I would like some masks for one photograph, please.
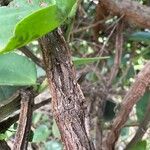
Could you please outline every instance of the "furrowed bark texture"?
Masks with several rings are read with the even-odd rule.
[[[140,2],[137,2],[129,0],[100,0],[99,5],[103,5],[103,6],[108,9],[106,10],[111,12],[109,13],[113,15],[117,15],[121,16],[124,15],[124,19],[131,23],[143,28],[150,28],[150,8],[147,6],[145,6],[141,4],[138,3]]]
[[[139,73],[136,78],[134,83],[133,84],[131,88],[124,98],[123,101],[123,103],[121,105],[120,111],[114,120],[112,124],[112,126],[110,132],[106,135],[105,144],[104,150],[114,150],[115,148],[115,144],[118,139],[121,129],[127,120],[130,113],[133,107],[138,101],[145,92],[146,88],[150,85],[150,60]]]
[[[69,49],[62,35],[60,30],[58,30],[48,34],[39,40],[43,54],[43,58],[49,84],[51,92],[52,97],[53,113],[59,129],[61,134],[62,141],[64,142],[65,149],[68,150],[92,150],[94,149],[88,137],[86,130],[85,119],[86,121],[85,104],[85,100],[79,85],[77,83],[74,70],[73,65],[71,61],[71,57]]]
[[[133,138],[128,144],[126,148],[123,150],[130,150],[131,146],[135,144],[142,139],[142,138],[146,132],[149,127],[150,117],[150,101],[147,107],[147,110],[143,119],[139,126],[137,131]]]

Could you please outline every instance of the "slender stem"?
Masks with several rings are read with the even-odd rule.
[[[33,109],[32,109],[33,107],[32,106],[34,102],[34,95],[32,91],[28,89],[25,90],[27,91],[22,91],[21,94],[21,109],[19,117],[19,121],[14,143],[13,150],[27,150],[29,134],[30,132],[32,120],[32,115]]]
[[[24,46],[20,48],[17,48],[28,57],[36,64],[42,68],[44,68],[43,65],[42,61],[38,58],[31,52],[27,46]]]
[[[115,144],[118,139],[121,129],[124,125],[128,118],[129,114],[131,111],[133,107],[138,101],[145,92],[146,88],[150,85],[150,60],[139,73],[136,77],[135,81],[132,86],[131,88],[124,98],[122,103],[121,106],[120,110],[118,114],[114,120],[112,124],[112,127],[110,131],[106,136],[105,143],[105,150],[112,150],[115,146]]]

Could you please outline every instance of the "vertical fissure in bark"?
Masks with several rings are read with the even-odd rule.
[[[60,29],[58,30],[53,32],[46,35],[39,40],[41,47],[43,55],[43,59],[51,92],[52,98],[53,113],[59,129],[61,134],[62,140],[64,142],[65,148],[67,150],[90,150],[94,149],[87,134],[87,129],[85,123],[86,117],[87,117],[84,97],[77,82],[73,65],[71,59],[70,51],[67,44],[66,43]]]

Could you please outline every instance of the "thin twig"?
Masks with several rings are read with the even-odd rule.
[[[126,128],[129,127],[127,128],[132,127],[138,127],[139,126],[139,122],[135,121],[128,123],[127,123],[122,127],[124,128]],[[104,130],[111,130],[111,126],[112,127],[110,123],[109,125],[105,125],[104,128]]]
[[[115,78],[118,72],[121,61],[122,56],[123,44],[123,22],[120,22],[117,27],[116,39],[116,43],[115,47],[116,47],[115,55],[114,64],[111,71],[110,78],[108,82],[108,87],[110,86],[112,82]]]
[[[44,68],[43,65],[42,61],[38,58],[31,52],[27,46],[24,46],[20,48],[17,48],[28,57],[36,64],[42,68]]]
[[[78,29],[72,31],[71,34],[73,34],[77,33],[82,32],[89,29],[94,27],[104,22],[105,21],[99,21],[95,23],[85,27],[82,27]]]
[[[105,150],[112,150],[115,146],[115,144],[118,139],[120,132],[121,129],[124,125],[128,118],[129,114],[131,111],[135,103],[136,104],[140,98],[145,92],[146,88],[149,86],[150,82],[150,60],[139,73],[136,78],[135,83],[134,82],[131,88],[124,98],[122,103],[121,106],[120,110],[118,114],[114,120],[112,124],[112,127],[110,132],[106,135],[104,143],[105,145]]]
[[[110,33],[107,39],[102,46],[102,47],[97,55],[97,57],[101,57],[103,54],[105,48],[107,44],[115,30],[118,25],[118,22],[125,16],[123,15],[119,18],[118,19],[116,22],[116,23]],[[97,68],[100,61],[97,61],[97,65],[96,63],[94,71],[95,69],[96,71],[96,67]]]
[[[5,133],[6,130],[14,123],[19,119],[19,114],[17,114],[13,116],[8,118],[9,119],[3,120],[5,121],[0,122],[0,129],[1,133]],[[51,102],[51,98],[44,100],[38,103],[33,106],[33,111],[34,111],[40,108],[41,107],[46,105]]]
[[[34,102],[34,96],[33,92],[30,91],[32,90],[29,90],[25,89],[27,90],[22,92],[21,101],[21,109],[19,118],[19,122],[16,135],[15,138],[15,140],[13,150],[27,150],[29,134],[31,126],[32,118],[32,106]]]
[[[127,150],[133,145],[137,142],[142,139],[142,138],[146,132],[148,128],[148,125],[150,121],[150,101],[147,107],[147,110],[144,117],[142,122],[141,122],[135,135],[131,141],[129,143],[125,149],[126,150]]]

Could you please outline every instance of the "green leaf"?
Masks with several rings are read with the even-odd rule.
[[[140,141],[138,142],[129,149],[130,150],[146,150],[147,143],[144,139],[143,141]]]
[[[146,49],[142,54],[143,58],[149,60],[150,60],[150,47]]]
[[[145,92],[145,93],[140,100],[136,105],[136,114],[139,121],[141,121],[143,118],[147,108],[147,106],[150,100],[150,91],[149,91]]]
[[[140,41],[148,42],[149,44],[150,40],[150,32],[136,32],[132,34],[129,38],[130,40],[135,41],[139,41],[142,42]]]
[[[34,132],[33,141],[31,142],[42,142],[46,141],[49,136],[50,132],[50,131],[46,125],[40,125]]]
[[[75,4],[72,8],[71,12],[70,12],[69,16],[71,19],[74,15],[75,16],[77,9],[78,6],[76,2]]]
[[[53,120],[52,132],[55,138],[59,138],[59,140],[61,136],[57,125],[55,120]]]
[[[94,72],[90,72],[86,75],[86,79],[90,81],[94,82],[98,81],[98,79],[95,73]]]
[[[19,87],[13,86],[0,86],[0,103],[7,100],[9,98],[19,89]]]
[[[14,0],[9,7],[0,7],[0,28],[1,26],[0,33],[0,51],[1,53],[10,51],[22,46],[25,45],[31,41],[40,37],[53,30],[62,24],[69,14],[71,12],[72,8],[75,4],[76,0],[53,0],[50,2],[47,0],[43,1],[41,5],[41,0],[34,0],[30,3],[27,2],[27,0]]]
[[[150,138],[148,137],[146,141],[147,141],[147,150],[150,150]]]
[[[42,116],[42,113],[40,112],[34,112],[32,118],[32,124],[36,125],[40,120]]]
[[[28,85],[32,85],[36,84],[36,69],[35,64],[26,57],[24,56],[19,55],[15,53],[7,53],[9,54],[0,55],[0,85],[12,85],[21,86]]]
[[[83,58],[73,57],[73,61],[75,65],[84,65],[89,63],[93,63],[93,62],[105,59],[108,59],[110,57],[101,57],[87,58]]]
[[[58,142],[53,140],[51,141],[46,142],[45,146],[45,150],[62,150],[63,149],[62,144],[61,144]]]
[[[124,140],[128,139],[129,135],[129,127],[125,127],[121,129],[121,133],[120,136],[121,134],[121,139]]]
[[[5,140],[7,136],[5,135],[7,134],[0,134],[0,140]]]

